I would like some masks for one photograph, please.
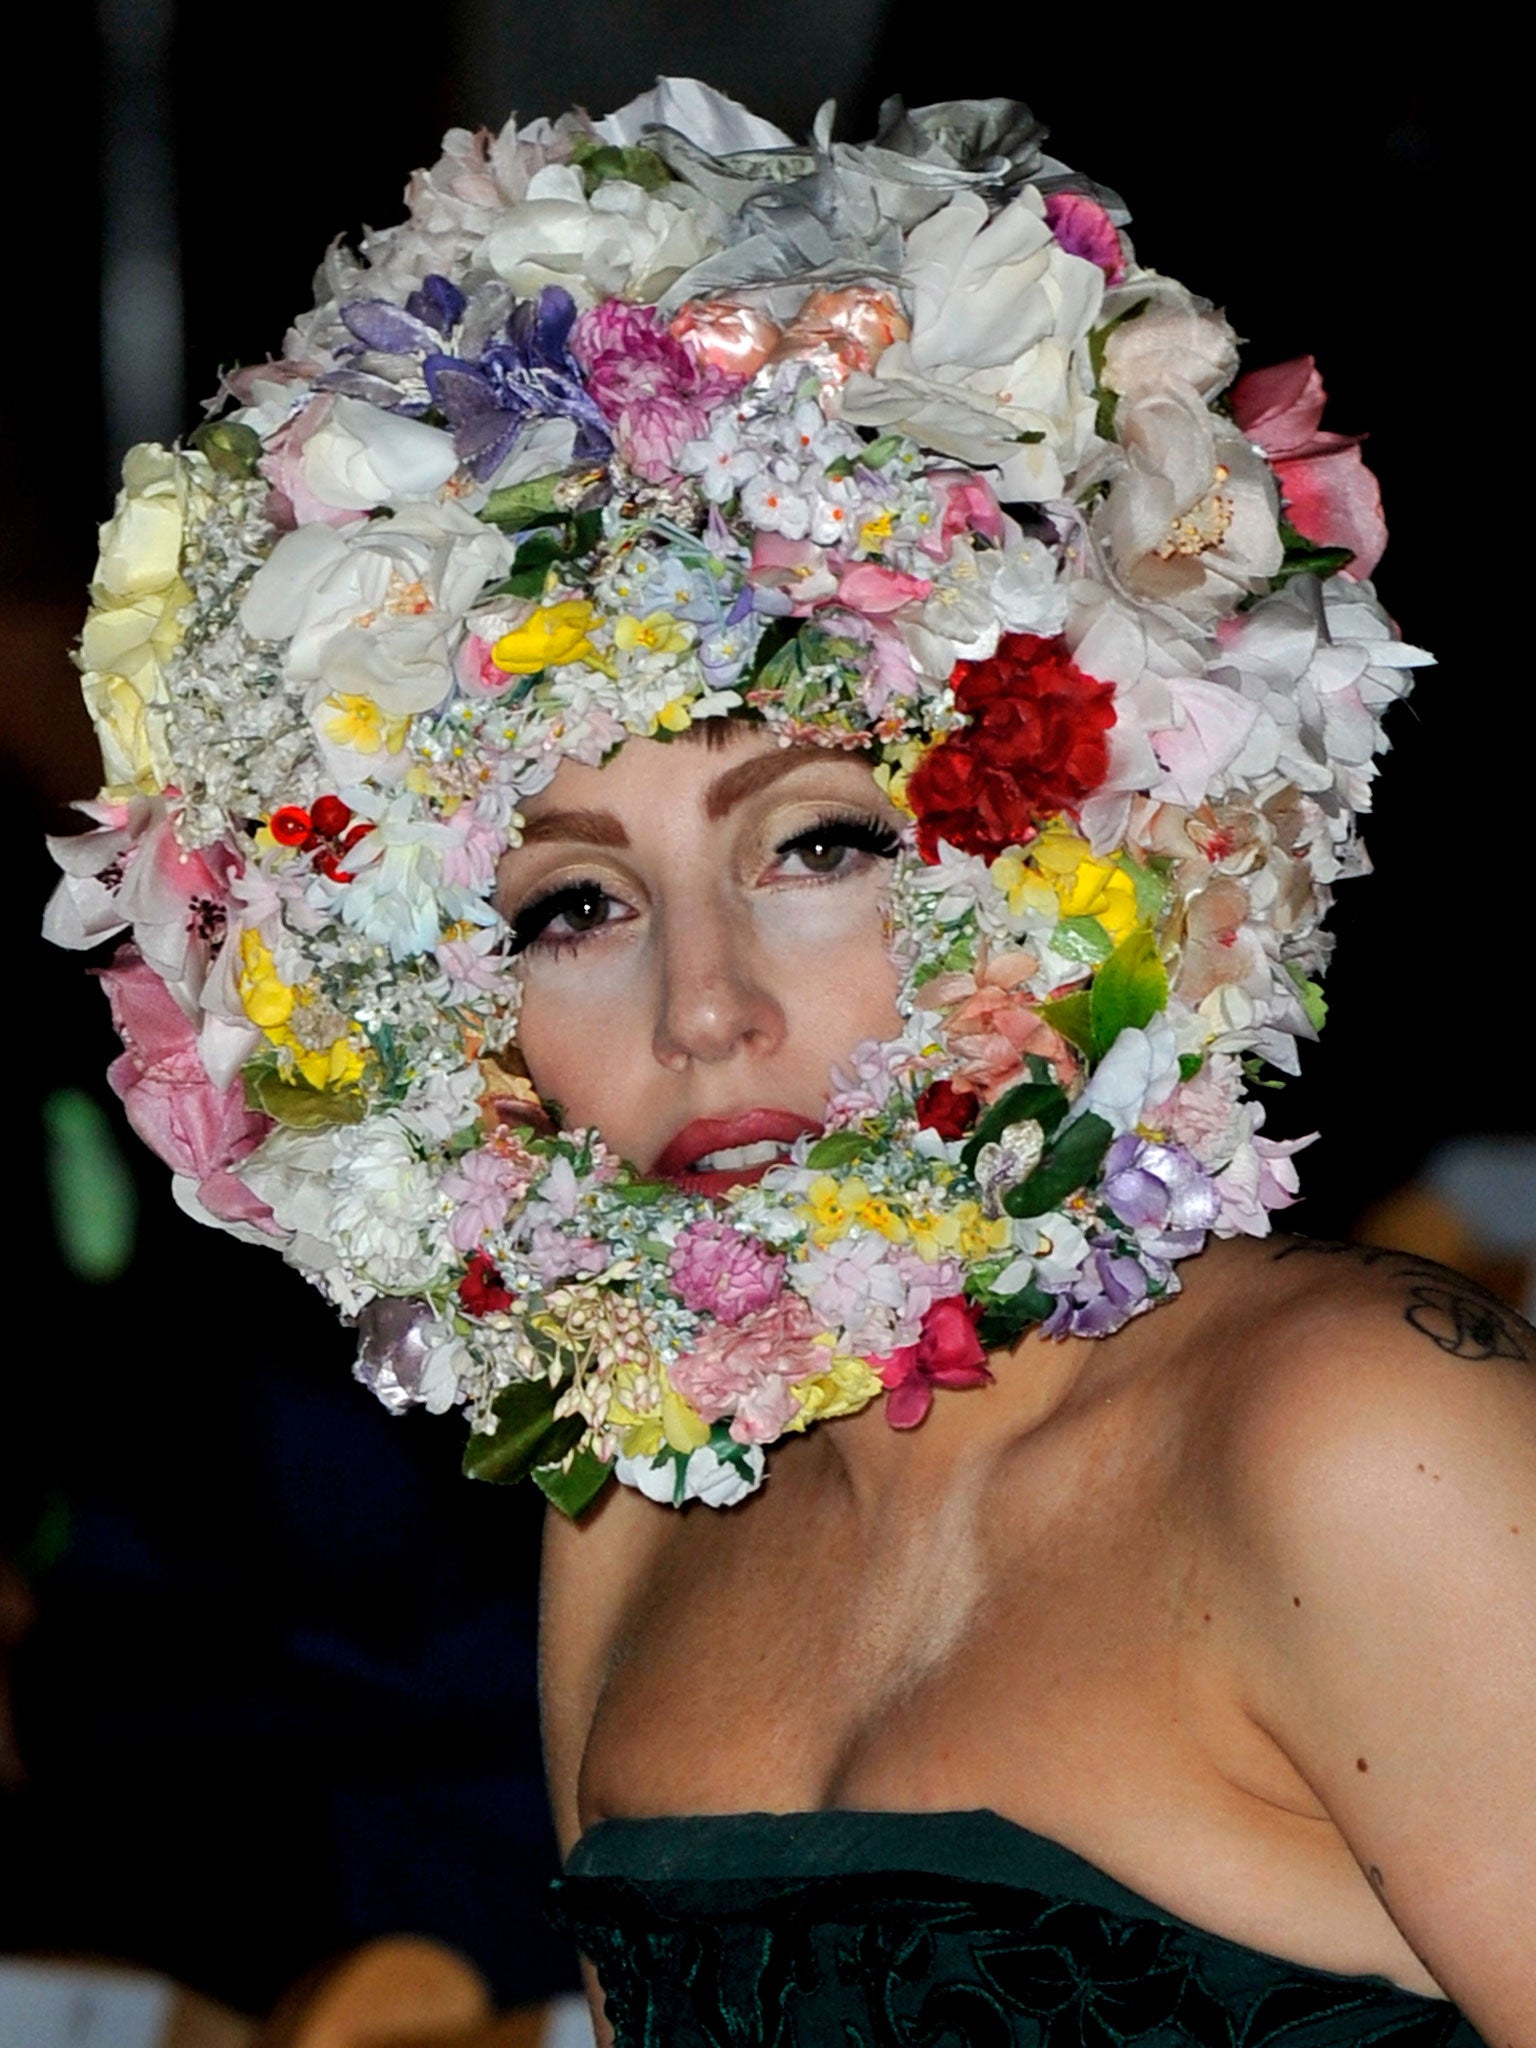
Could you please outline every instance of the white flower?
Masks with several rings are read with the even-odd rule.
[[[308,704],[321,745],[337,746],[336,719],[324,716],[323,707],[352,699],[371,705],[388,720],[440,704],[452,687],[451,655],[465,613],[483,586],[505,570],[511,551],[507,539],[452,503],[419,506],[339,532],[314,522],[283,536],[252,580],[241,608],[241,624],[256,639],[285,642],[284,675],[295,686],[311,685]]]
[[[1065,252],[1045,224],[1043,202],[1031,188],[991,218],[981,196],[962,192],[907,236],[902,281],[912,308],[912,339],[889,345],[872,375],[852,375],[843,392],[842,417],[886,430],[901,428],[925,445],[978,466],[1001,468],[1003,497],[1036,501],[1060,496],[1093,440],[1094,407],[1083,345],[1102,304],[1103,274],[1094,264]]]
[[[365,511],[434,498],[459,466],[452,436],[442,429],[355,399],[339,397],[316,432],[304,443],[301,462],[305,483],[319,502],[343,510]]]
[[[691,1453],[686,1466],[684,1501],[698,1499],[713,1507],[728,1507],[751,1494],[761,1484],[766,1462],[759,1445],[747,1445],[736,1458],[722,1460],[707,1443]],[[614,1463],[614,1473],[619,1482],[636,1489],[653,1501],[670,1505],[676,1500],[676,1467],[672,1461],[620,1456]],[[746,1466],[745,1476],[738,1467]]]
[[[419,1158],[406,1128],[392,1115],[385,1112],[335,1134],[329,1227],[350,1261],[380,1292],[409,1293],[427,1289],[451,1259],[443,1221],[445,1206],[430,1168]]]
[[[1107,1054],[1090,1077],[1068,1115],[1068,1124],[1090,1110],[1110,1124],[1116,1136],[1134,1130],[1148,1106],[1163,1102],[1180,1079],[1174,1028],[1161,1013],[1145,1029],[1130,1027],[1121,1030]]]
[[[672,185],[664,198],[622,179],[605,180],[588,198],[580,172],[570,165],[549,164],[531,177],[523,203],[508,207],[486,237],[478,257],[520,296],[532,296],[547,285],[562,285],[583,308],[609,297],[624,297],[643,304],[655,303],[675,278],[720,245],[720,234],[705,200],[685,188]]]

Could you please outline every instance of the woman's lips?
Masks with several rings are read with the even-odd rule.
[[[651,1172],[688,1192],[715,1195],[760,1180],[770,1167],[782,1161],[797,1138],[820,1133],[820,1122],[787,1111],[761,1108],[715,1118],[696,1118],[677,1132],[651,1166]],[[758,1151],[762,1156],[721,1164],[717,1155]],[[712,1162],[707,1168],[699,1165],[704,1159]]]

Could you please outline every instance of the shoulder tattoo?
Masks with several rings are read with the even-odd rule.
[[[1378,1247],[1294,1238],[1275,1249],[1276,1261],[1299,1255],[1344,1258],[1366,1269],[1384,1269],[1383,1277],[1401,1282],[1404,1288],[1403,1321],[1449,1356],[1474,1363],[1502,1359],[1536,1365],[1536,1332],[1512,1309],[1468,1277],[1410,1253]]]

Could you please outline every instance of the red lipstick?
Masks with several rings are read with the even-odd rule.
[[[758,1108],[723,1116],[693,1119],[674,1135],[649,1170],[686,1191],[719,1196],[738,1186],[755,1183],[774,1165],[782,1162],[796,1138],[821,1132],[821,1122],[782,1110]],[[775,1148],[773,1155],[748,1163],[715,1165],[699,1170],[699,1162],[714,1155],[769,1145]]]

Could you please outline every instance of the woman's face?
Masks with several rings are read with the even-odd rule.
[[[518,1043],[538,1093],[558,1103],[568,1126],[595,1125],[611,1148],[637,1165],[705,1193],[757,1178],[802,1132],[820,1127],[831,1068],[864,1039],[895,1036],[897,976],[885,940],[884,895],[900,822],[861,758],[815,748],[781,748],[765,733],[732,723],[725,746],[632,739],[601,769],[563,762],[550,787],[524,804],[525,842],[502,858],[497,899],[513,930],[525,981]]]

